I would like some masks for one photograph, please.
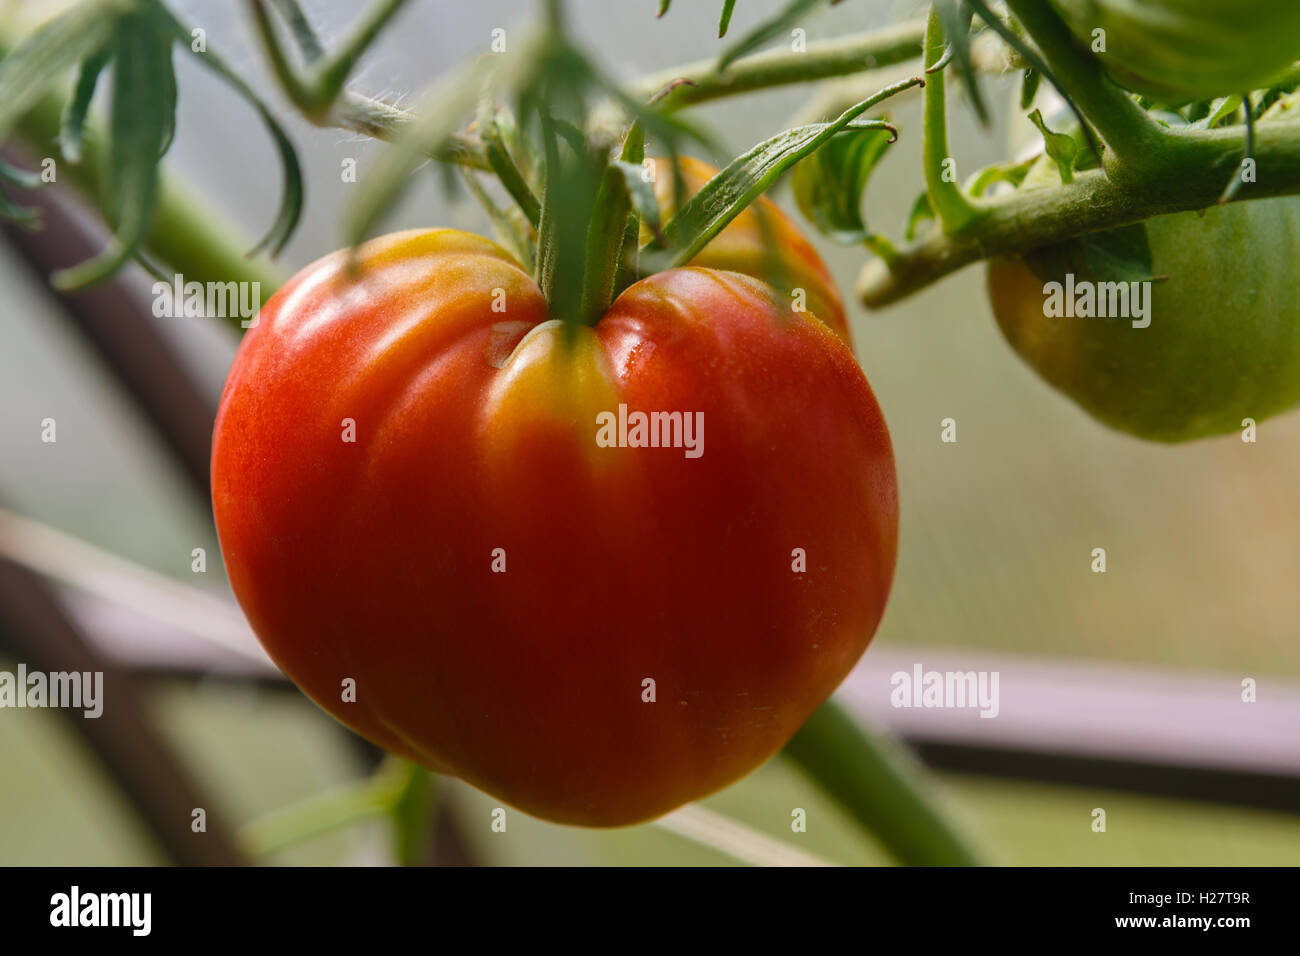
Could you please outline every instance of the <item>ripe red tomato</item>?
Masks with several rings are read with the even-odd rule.
[[[846,675],[873,636],[890,588],[898,539],[895,467],[886,424],[850,350],[820,322],[789,310],[789,300],[755,279],[730,272],[685,267],[649,277],[626,290],[602,319],[567,342],[531,277],[494,243],[459,231],[433,230],[386,235],[359,248],[360,275],[350,279],[345,251],[308,266],[273,297],[241,345],[222,397],[213,450],[214,511],[231,587],[276,664],[322,707],[380,746],[467,781],[538,817],[596,827],[645,821],[734,781],[772,756]],[[682,412],[681,447],[602,447],[598,415]],[[355,680],[355,703],[344,700],[346,680]],[[704,430],[684,432],[698,414]]]

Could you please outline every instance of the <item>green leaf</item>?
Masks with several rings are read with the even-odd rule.
[[[514,200],[533,228],[537,227],[540,221],[541,205],[507,144],[507,129],[513,130],[513,122],[503,111],[480,123],[483,134],[487,159],[502,185]]]
[[[654,190],[653,183],[645,178],[645,167],[639,163],[634,163],[623,160],[616,160],[610,167],[622,176],[634,211],[653,233],[660,233],[661,227],[659,206]]]
[[[51,85],[61,78],[65,70],[108,44],[113,36],[115,23],[124,6],[123,0],[87,0],[46,22],[0,61],[0,141],[5,140],[16,122],[32,108]]]
[[[1073,169],[1078,150],[1078,145],[1072,136],[1062,133],[1054,132],[1047,127],[1040,110],[1036,109],[1029,114],[1029,118],[1043,135],[1047,155],[1057,165],[1063,183],[1070,183],[1073,179]]]
[[[1137,223],[1132,225],[1083,236],[1039,250],[1024,260],[1042,281],[1059,281],[1062,276],[1068,273],[1097,282],[1138,282],[1153,281],[1151,253],[1145,224]]]
[[[0,220],[11,221],[25,228],[31,229],[36,228],[39,222],[39,214],[37,210],[18,205],[7,193],[4,189],[0,187]],[[0,160],[0,184],[11,184],[19,188],[27,190],[38,188],[43,184],[40,174],[13,166]]]
[[[718,37],[721,38],[725,37],[734,11],[736,0],[724,0],[724,2],[719,23]]]
[[[1020,99],[1020,109],[1027,111],[1033,104],[1040,86],[1042,74],[1031,67],[1023,71]]]
[[[273,256],[279,253],[290,239],[300,219],[303,203],[303,177],[295,149],[287,134],[258,94],[223,59],[210,49],[198,51],[193,48],[191,30],[159,4],[157,11],[166,18],[167,26],[181,44],[240,95],[255,109],[276,146],[280,161],[283,180],[280,205],[276,217],[268,231],[248,253],[250,257],[265,249]]]
[[[19,205],[10,198],[4,190],[0,188],[0,220],[12,222],[26,229],[34,229],[38,227],[40,220],[37,210]]]
[[[98,78],[112,58],[113,48],[107,44],[82,60],[73,96],[66,102],[61,120],[59,137],[60,149],[65,160],[75,165],[81,161],[84,128],[90,104],[98,84]]]
[[[109,249],[93,260],[54,274],[52,283],[63,291],[79,288],[107,278],[133,257],[151,226],[157,190],[159,159],[172,121],[170,111],[175,110],[174,90],[169,91],[166,77],[171,69],[171,36],[161,31],[155,17],[148,13],[123,16],[116,25],[113,93],[105,174],[106,215],[115,232]]]
[[[14,185],[20,188],[29,190],[39,188],[42,184],[42,179],[39,173],[20,168],[0,160],[0,180]]]
[[[495,201],[483,186],[475,172],[462,166],[455,168],[472,197],[477,201],[490,220],[497,241],[510,252],[527,271],[531,272],[535,264],[533,249],[532,227],[518,208],[504,209]]]
[[[839,243],[854,244],[866,240],[871,234],[862,215],[861,202],[869,177],[894,137],[889,130],[850,130],[836,135],[823,147],[794,167],[791,182],[796,201],[802,213],[821,232]]]
[[[828,0],[792,0],[779,13],[755,27],[722,54],[717,63],[716,70],[720,72],[737,60],[746,55],[757,50],[778,37],[783,35],[817,7],[826,3]]]
[[[838,133],[853,124],[862,129],[886,129],[887,125],[880,121],[857,119],[861,114],[883,100],[919,83],[919,78],[912,78],[888,87],[847,110],[833,122],[813,124],[788,130],[753,147],[706,183],[699,192],[684,203],[664,228],[668,248],[657,256],[649,257],[658,267],[653,272],[684,265],[790,167],[812,154]]]
[[[669,11],[671,0],[659,0],[659,7],[657,17],[662,17]]]
[[[1038,158],[1036,154],[1020,162],[1009,162],[992,165],[978,172],[967,188],[970,194],[977,197],[981,196],[995,183],[1003,182],[1017,188],[1024,180]]]

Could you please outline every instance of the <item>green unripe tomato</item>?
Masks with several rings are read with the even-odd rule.
[[[1049,282],[1066,283],[1071,261],[1060,246],[1040,250],[1024,258],[993,260],[988,267],[988,288],[995,316],[1008,342],[1043,378],[1109,426],[1153,441],[1178,442],[1239,430],[1247,417],[1259,421],[1300,404],[1300,288],[1294,268],[1300,260],[1300,196],[1244,202],[1150,219],[1144,225],[1151,258],[1151,275],[1169,278],[1147,285],[1147,319],[1047,316]],[[1132,277],[1097,270],[1073,276],[1073,283],[1128,280]]]
[[[1267,87],[1300,56],[1300,0],[1051,0],[1081,42],[1093,49],[1096,29],[1104,30],[1105,52],[1096,53],[1112,77],[1123,87],[1172,105]]]

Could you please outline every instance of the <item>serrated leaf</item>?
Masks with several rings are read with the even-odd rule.
[[[113,47],[108,44],[82,59],[73,95],[66,103],[61,119],[59,136],[60,150],[65,160],[75,165],[81,161],[84,128],[89,108],[98,84],[99,76],[112,59]]]
[[[276,146],[280,161],[283,180],[280,205],[275,219],[268,231],[248,253],[251,257],[266,248],[273,257],[280,252],[293,234],[301,215],[303,200],[303,178],[296,152],[287,134],[258,94],[211,49],[194,51],[190,30],[160,5],[156,9],[159,14],[166,17],[167,26],[184,48],[222,79],[255,109]]]
[[[88,0],[44,23],[0,61],[0,141],[6,139],[14,124],[32,108],[51,85],[60,79],[65,71],[85,57],[107,45],[113,37],[114,25],[122,7],[120,0]]]
[[[785,33],[818,6],[826,4],[828,0],[792,0],[779,13],[755,27],[722,54],[715,69],[721,71],[740,58],[753,52]]]
[[[753,147],[712,178],[693,196],[683,204],[664,229],[669,249],[651,259],[658,267],[655,271],[683,265],[695,256],[729,223],[788,169],[817,150],[838,133],[853,124],[863,129],[886,129],[884,122],[858,119],[861,114],[888,97],[917,84],[918,80],[914,78],[893,85],[852,107],[832,122],[807,125],[786,131]]]
[[[850,130],[836,135],[824,146],[794,168],[791,181],[796,202],[804,216],[822,233],[839,243],[854,244],[865,241],[871,234],[861,212],[862,198],[871,173],[891,142],[891,133],[887,130],[860,131]]]
[[[168,92],[165,74],[170,71],[171,36],[160,31],[157,20],[148,13],[125,16],[117,22],[114,41],[116,52],[113,74],[113,91],[105,175],[106,215],[115,232],[109,248],[97,258],[53,275],[53,285],[63,290],[79,288],[109,277],[134,256],[152,223],[158,183],[158,164],[170,121],[168,110],[174,109],[174,97]]]
[[[1047,127],[1040,110],[1036,109],[1029,114],[1029,118],[1043,135],[1047,155],[1057,165],[1063,183],[1070,183],[1073,179],[1073,169],[1078,150],[1078,145],[1072,136],[1062,133],[1054,132]]]

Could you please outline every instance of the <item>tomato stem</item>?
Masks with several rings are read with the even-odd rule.
[[[920,763],[892,739],[866,728],[833,702],[826,703],[811,717],[782,751],[840,803],[904,865],[975,866],[985,862],[958,825],[941,808],[930,792]]]
[[[935,68],[944,59],[946,43],[937,5],[931,8],[925,36],[924,64],[929,78],[924,89],[923,160],[927,188],[933,209],[946,232],[956,234],[966,229],[981,216],[981,209],[963,193],[956,174],[955,161],[949,151],[946,116],[945,70]]]

